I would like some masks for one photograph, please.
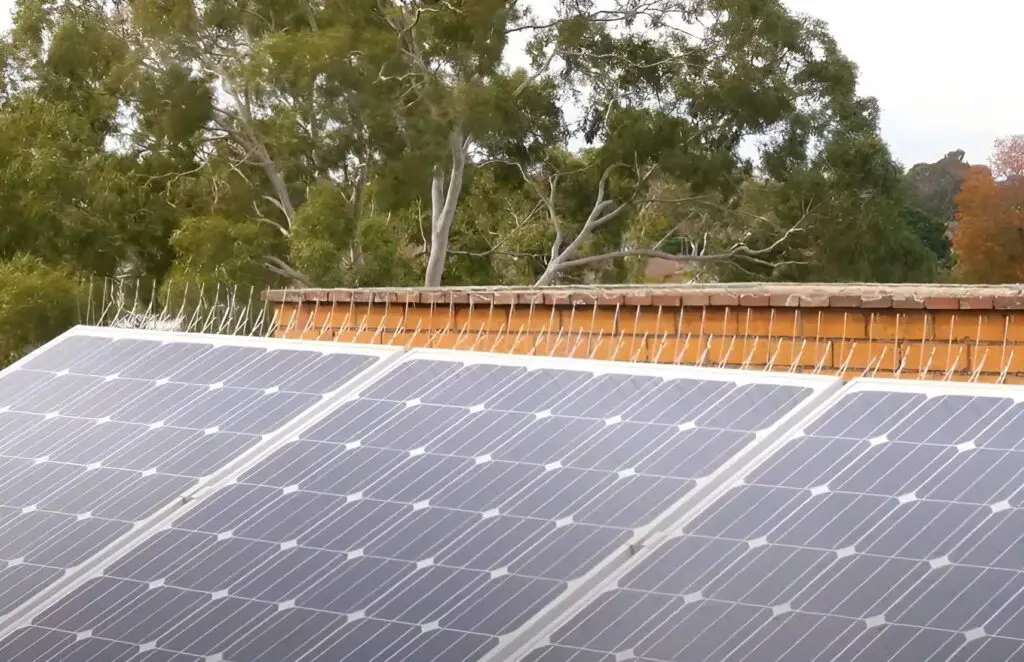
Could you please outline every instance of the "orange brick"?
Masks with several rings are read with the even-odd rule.
[[[540,332],[557,331],[561,326],[561,317],[559,312],[555,307],[538,305],[534,306],[525,305],[513,309],[510,314],[508,324],[508,330],[513,333],[526,332]]]
[[[708,356],[708,363],[736,366],[746,365],[753,368],[789,369],[794,366],[808,368],[831,365],[832,350],[830,341],[819,341],[797,338],[738,337],[732,338],[723,337],[711,340]]]
[[[484,332],[474,332],[466,333],[460,332],[455,334],[454,349],[469,351],[488,352],[493,350],[497,336],[498,335]]]
[[[329,328],[339,328],[342,316],[337,316],[340,307],[336,305],[326,304],[310,303],[303,306],[301,314],[296,319],[296,325],[300,328],[307,330]],[[343,309],[347,312],[349,306],[345,305]]]
[[[778,309],[773,308],[753,309],[748,309],[738,313],[737,325],[739,334],[746,336],[781,337],[794,337],[802,334],[802,315],[806,312],[796,308],[788,309],[784,308]]]
[[[274,319],[276,324],[281,327],[301,327],[304,311],[299,305],[291,303],[285,303],[277,306],[274,312]]]
[[[515,337],[503,334],[485,332],[479,333],[460,333],[453,331],[432,334],[432,336],[424,336],[424,340],[414,340],[411,346],[424,346],[436,349],[444,349],[466,351],[509,353],[527,353],[532,345],[532,337],[520,337],[517,341]]]
[[[832,343],[828,341],[816,341],[812,339],[798,338],[794,339],[772,339],[770,343],[763,344],[767,362],[774,368],[783,368],[787,369],[794,366],[806,368],[829,365],[832,360]],[[756,353],[759,358],[762,351],[760,347]]]
[[[601,360],[648,362],[650,356],[649,351],[649,341],[642,336],[603,337],[594,341],[589,348],[587,354],[594,359]]]
[[[636,307],[624,307],[619,310],[617,331],[624,333],[642,335],[646,334],[650,335],[673,334],[677,332],[679,326],[678,311],[671,308],[652,306],[640,306]]]
[[[900,346],[892,342],[871,342],[864,340],[858,341],[840,341],[834,343],[832,354],[832,366],[840,370],[845,366],[848,370],[859,371],[867,370],[892,371],[897,369],[901,355]]]
[[[299,304],[286,302],[284,303],[280,303],[274,304],[275,313],[281,317],[287,317],[296,314],[299,309]]]
[[[688,337],[662,339],[648,339],[649,346],[648,350],[651,362],[689,365],[697,365],[704,356],[706,345],[706,338],[695,334]]]
[[[454,311],[452,326],[456,331],[474,333],[480,331],[492,331],[497,332],[507,330],[508,318],[504,308],[498,307],[492,307],[488,305],[478,306],[468,305],[464,306],[457,306]]]
[[[830,310],[822,310],[813,312],[805,312],[803,328],[803,334],[808,337],[815,338],[846,339],[861,339],[866,338],[867,324],[867,313],[860,311]]]
[[[350,330],[341,330],[336,333],[333,340],[339,342],[365,344],[379,344],[381,341],[381,333],[375,330],[360,331],[348,329]]]
[[[944,373],[948,371],[972,370],[971,351],[971,345],[967,343],[956,343],[952,344],[933,341],[923,341],[925,342],[903,343],[901,362],[904,370],[918,373],[924,371],[931,373]]]
[[[617,316],[616,307],[578,306],[559,311],[557,319],[558,328],[567,333],[577,333],[581,332],[596,335],[611,335],[619,332],[620,328],[618,324],[621,320]]]
[[[498,335],[493,333],[482,332],[476,333],[467,333],[462,335],[461,339],[457,341],[457,349],[468,351],[485,352],[493,351]]]
[[[707,350],[705,361],[705,365],[712,365],[739,366],[745,364],[748,360],[752,362],[756,361],[759,348],[763,351],[767,344],[766,340],[754,338],[747,338],[739,336],[721,336],[710,338],[707,345]]]
[[[1001,373],[1004,369],[1009,373],[1024,372],[1024,344],[1008,344],[1004,346],[1000,343],[986,344],[970,343],[972,347],[974,367],[986,372]]]
[[[453,312],[450,306],[446,305],[431,306],[427,305],[409,306],[406,311],[403,323],[404,330],[414,331],[418,329],[422,332],[429,331],[436,331],[454,328]]]
[[[541,356],[587,358],[590,344],[590,337],[586,334],[550,333],[536,334],[530,353]]]
[[[731,336],[738,333],[740,314],[735,309],[707,307],[701,308],[688,308],[682,312],[677,334],[681,337],[690,334],[709,336]]]
[[[934,322],[929,312],[923,310],[910,312],[892,310],[871,313],[867,316],[867,337],[874,340],[920,341],[934,338]]]
[[[448,330],[430,334],[429,338],[425,346],[436,349],[460,349],[464,341],[462,337],[456,332]]]
[[[319,327],[328,326],[335,329],[357,329],[365,312],[365,304],[361,311],[347,303],[330,306],[321,306],[303,319],[302,324],[314,325]]]
[[[496,335],[490,351],[501,353],[512,354],[528,354],[532,353],[536,343],[536,338],[533,334],[521,333],[505,333]]]
[[[1016,335],[1020,335],[1024,340],[1024,326],[1013,324],[1007,315],[1002,313],[967,311],[938,311],[933,313],[935,322],[935,339],[939,341],[946,341],[950,339],[965,339],[989,342],[1001,342],[1006,338],[1010,340],[1017,340]]]
[[[405,306],[401,304],[382,304],[354,305],[354,314],[358,316],[360,320],[356,326],[362,325],[365,329],[398,329],[403,328],[405,313]]]

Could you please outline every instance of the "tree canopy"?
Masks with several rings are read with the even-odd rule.
[[[975,166],[970,169],[955,200],[957,221],[954,243],[959,275],[966,282],[984,282],[1007,283],[1024,281],[1024,135],[997,140],[991,160],[991,167]]]
[[[39,277],[113,276],[265,287],[273,285],[355,286],[562,283],[640,281],[650,258],[677,262],[692,278],[795,280],[924,280],[937,277],[949,255],[941,218],[915,200],[901,170],[878,133],[878,104],[857,94],[857,70],[819,20],[789,12],[780,0],[557,0],[534,12],[521,0],[139,0],[17,0],[12,27],[0,41],[0,255],[15,271],[50,268]]]

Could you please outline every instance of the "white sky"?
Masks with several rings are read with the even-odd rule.
[[[882,132],[896,157],[908,166],[921,161],[935,161],[950,150],[965,149],[969,162],[986,162],[995,138],[1024,131],[1024,86],[1020,82],[1020,28],[1024,23],[1024,3],[1019,0],[972,0],[968,7],[953,0],[783,0],[792,10],[814,15],[828,22],[832,33],[848,56],[860,66],[861,93],[877,97],[882,109]],[[0,0],[0,26],[6,25],[14,0]],[[545,0],[532,0],[540,6]]]
[[[934,161],[953,149],[965,149],[969,162],[986,162],[996,137],[1024,132],[1024,86],[1020,82],[1018,66],[1021,28],[1024,23],[1024,3],[1019,0],[972,0],[968,5],[950,0],[784,0],[791,10],[810,14],[827,21],[842,50],[860,67],[861,94],[877,97],[882,109],[882,133],[895,155],[907,166],[924,161]]]

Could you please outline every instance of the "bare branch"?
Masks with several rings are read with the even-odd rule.
[[[562,269],[577,267],[620,258],[654,258],[683,263],[704,263],[742,260],[763,266],[780,266],[790,264],[802,264],[802,262],[790,261],[771,262],[757,257],[765,254],[781,246],[794,234],[803,230],[798,225],[794,225],[768,247],[755,250],[743,245],[738,245],[724,252],[709,254],[677,254],[655,249],[627,249],[594,255],[561,262],[559,266]]]
[[[271,272],[293,281],[298,285],[302,287],[312,287],[312,282],[310,278],[295,269],[279,258],[270,255],[264,257],[264,266]]]

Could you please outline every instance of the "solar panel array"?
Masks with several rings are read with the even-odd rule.
[[[1024,659],[1024,404],[1019,389],[865,381],[855,384],[822,408],[821,414],[755,467],[739,482],[552,629],[546,641],[524,657],[530,662],[579,662],[717,660],[724,662],[981,662]]]
[[[200,482],[255,446],[266,435],[318,404],[327,394],[376,362],[379,356],[363,353],[268,348],[185,336],[171,342],[96,330],[67,335],[0,375],[0,617],[15,610],[151,518]]]
[[[561,363],[549,368],[534,360],[412,352],[351,399],[336,398],[331,410],[165,525],[0,641],[0,658],[10,661],[221,662],[479,661],[557,608],[565,595],[608,570],[608,563],[725,473],[737,454],[766,442],[788,416],[832,385],[833,381],[666,368]]]
[[[1024,659],[1024,395],[1018,389],[859,380],[845,387],[824,378],[415,351],[406,354],[326,345],[80,329],[0,375],[0,658],[7,662],[670,662],[709,660],[725,662],[977,662]]]

